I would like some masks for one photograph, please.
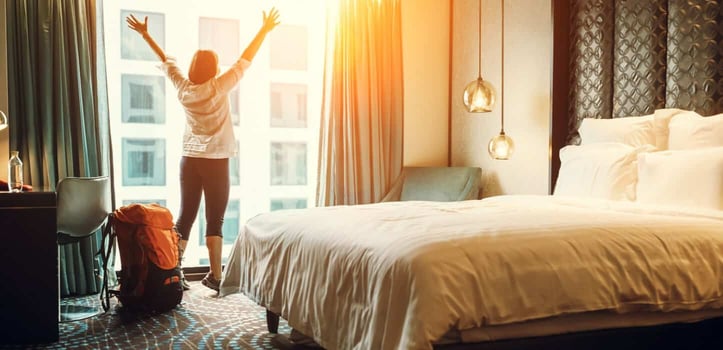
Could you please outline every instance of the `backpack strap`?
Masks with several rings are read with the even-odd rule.
[[[113,228],[114,218],[114,213],[109,213],[103,232],[100,249],[98,253],[101,254],[103,269],[103,281],[101,286],[100,297],[102,306],[105,312],[110,308],[110,302],[111,292],[109,289],[109,284],[108,269],[111,256],[115,255],[116,232]]]

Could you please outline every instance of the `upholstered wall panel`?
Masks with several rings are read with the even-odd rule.
[[[715,114],[723,111],[723,6],[720,0],[670,0],[669,9],[670,14],[668,24],[668,62],[666,96],[666,105],[670,107],[683,107],[694,110],[703,115]]]
[[[665,107],[665,84],[666,74],[667,0],[636,0],[632,1],[615,1],[614,31],[613,92],[613,107],[611,117],[615,118],[651,114],[657,109]]]
[[[583,118],[614,118],[648,114],[659,108],[670,107],[694,110],[703,115],[708,115],[723,112],[723,5],[720,0],[570,0],[570,66],[568,144],[579,143],[578,127]]]
[[[612,111],[612,79],[613,55],[614,3],[608,0],[573,0],[570,12],[571,20],[570,30],[571,36],[570,97],[570,112],[569,127],[571,131],[568,143],[579,143],[577,132],[580,122],[585,118],[609,118]]]

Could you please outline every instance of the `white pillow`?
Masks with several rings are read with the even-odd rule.
[[[692,111],[687,111],[683,113],[675,114],[670,120],[668,145],[670,150],[676,150],[723,146],[723,114],[708,117],[704,117]]]
[[[669,131],[669,125],[671,118],[677,114],[688,112],[680,109],[672,108],[665,109],[659,109],[655,110],[653,120],[656,145],[657,150],[667,150],[669,146],[668,147]]]
[[[637,201],[643,203],[711,208],[723,211],[723,147],[706,148],[686,150],[674,150],[650,153],[641,153],[638,157],[638,168]]]
[[[571,145],[560,149],[561,166],[553,195],[578,196],[600,198],[616,200],[635,200],[635,187],[637,179],[637,156],[639,152],[654,151],[654,147],[649,145],[634,147],[620,143],[597,143],[593,144],[576,146]]]
[[[644,116],[606,119],[584,118],[578,130],[581,138],[581,145],[606,142],[621,143],[636,147],[648,144],[651,145],[656,145],[653,118],[653,114]]]

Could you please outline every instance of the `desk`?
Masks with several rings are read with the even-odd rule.
[[[34,343],[53,342],[59,340],[59,291],[58,250],[56,234],[56,193],[51,191],[39,191],[16,193],[0,191],[0,343]]]

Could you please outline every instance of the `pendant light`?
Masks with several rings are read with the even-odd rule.
[[[491,139],[488,145],[488,151],[491,157],[496,160],[508,160],[514,150],[514,143],[512,139],[504,133],[504,107],[505,103],[504,96],[504,77],[505,70],[504,63],[505,39],[504,41],[505,23],[504,0],[501,0],[501,50],[501,72],[500,95],[501,103],[502,103],[500,111],[501,117],[501,129],[500,134]]]
[[[495,102],[495,96],[496,94],[493,86],[482,78],[481,73],[481,54],[482,18],[482,0],[479,0],[479,20],[478,43],[478,78],[467,84],[464,90],[463,101],[467,111],[473,113],[491,112]]]

